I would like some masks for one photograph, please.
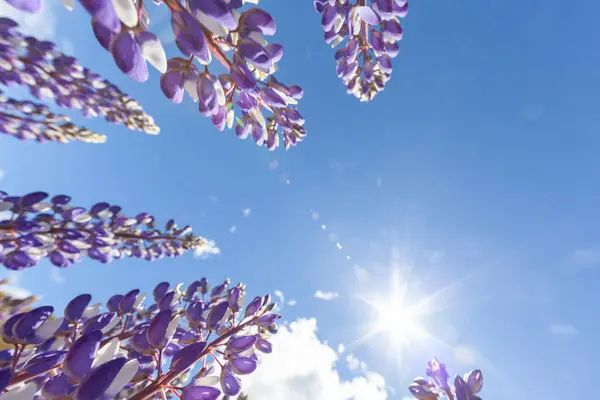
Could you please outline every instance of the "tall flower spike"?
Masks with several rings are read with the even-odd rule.
[[[58,106],[79,109],[85,117],[104,117],[106,121],[123,125],[131,130],[138,130],[150,134],[158,134],[160,130],[151,116],[145,113],[139,103],[128,96],[112,83],[78,63],[76,59],[60,52],[52,42],[38,40],[20,33],[17,23],[7,18],[0,18],[0,39],[3,44],[0,50],[0,84],[7,86],[26,86],[32,95],[39,99],[52,98]],[[0,115],[0,128],[3,132],[22,139],[35,139],[39,141],[50,141],[67,142],[71,140],[80,140],[99,143],[105,140],[103,135],[96,134],[68,123],[68,119],[49,113],[47,109],[30,102],[8,103],[4,99],[0,112],[8,111],[15,107],[26,114],[24,120],[17,120],[15,115]],[[115,34],[120,38],[127,37],[126,33],[119,33],[120,23],[116,20],[118,29],[106,26],[107,10],[111,10],[112,5],[97,1],[82,1],[97,16],[93,25],[96,36],[108,48],[112,40],[122,70],[138,80],[143,77],[147,59],[163,72],[166,68],[166,55],[160,51],[162,47],[154,35],[140,33],[126,51],[122,49],[128,42],[122,39],[115,41]],[[40,121],[32,117],[46,117]]]
[[[98,203],[87,209],[70,205],[71,198],[62,194],[49,199],[49,194],[42,192],[34,192],[21,197],[11,196],[0,190],[0,211],[7,211],[10,217],[0,221],[0,262],[10,269],[17,270],[32,267],[45,257],[57,267],[67,267],[81,260],[84,255],[103,263],[126,257],[132,257],[152,261],[165,257],[174,257],[206,245],[207,241],[203,238],[193,234],[190,226],[180,228],[170,220],[164,230],[157,229],[154,217],[145,212],[131,218],[121,212],[121,207],[103,202]],[[116,304],[114,311],[129,312],[136,303],[139,291],[130,293],[123,304]],[[80,316],[80,305],[73,304],[64,312],[68,319]]]
[[[93,315],[97,307],[88,305],[92,300],[90,295],[82,294],[71,300],[65,309],[66,318],[54,336],[43,343],[28,343],[26,347],[16,342],[16,348],[0,352],[0,390],[9,389],[0,397],[10,399],[31,399],[38,390],[43,398],[51,400],[69,399],[78,400],[124,398],[135,400],[159,398],[165,390],[179,398],[191,400],[216,400],[224,396],[235,396],[243,390],[240,376],[254,373],[260,359],[253,353],[260,340],[267,341],[269,334],[258,321],[274,307],[268,296],[260,297],[261,303],[251,317],[229,312],[231,293],[239,293],[238,306],[242,308],[246,287],[240,284],[227,291],[228,279],[208,293],[208,282],[204,277],[188,286],[184,295],[172,296],[171,309],[159,311],[156,302],[145,306],[138,289],[111,296],[106,303],[109,309],[119,311],[118,317],[113,313]],[[20,313],[0,302],[0,314],[6,321],[2,329],[17,341],[39,330],[49,321],[59,320],[52,313],[53,307],[45,306]],[[192,324],[184,311],[191,300],[202,306],[211,324]],[[167,283],[163,282],[155,287],[153,301],[161,301],[172,293],[183,294],[182,283],[169,292]],[[117,323],[110,326],[101,324],[102,315],[112,314]],[[22,203],[27,204],[44,196],[37,194]]]
[[[398,41],[402,39],[403,33],[399,20],[407,15],[408,7],[408,0],[357,0],[353,5],[352,0],[314,0],[315,10],[321,14],[321,24],[324,31],[325,41],[333,47],[340,46],[335,54],[337,76],[343,80],[348,93],[353,95],[363,102],[372,100],[383,89],[391,77],[392,69],[392,59],[398,55],[399,51]]]
[[[89,143],[104,143],[106,140],[106,136],[102,134],[93,132],[83,127],[79,127],[71,123],[68,117],[50,112],[48,107],[42,104],[30,101],[20,101],[4,96],[0,90],[0,133],[21,140],[32,140],[42,143],[49,142],[68,143],[72,141],[79,141]]]

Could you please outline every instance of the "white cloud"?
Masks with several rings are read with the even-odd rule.
[[[195,250],[195,257],[203,259],[207,258],[212,255],[217,255],[221,254],[221,250],[217,247],[215,242],[211,240],[208,240],[205,245]]]
[[[5,174],[4,170],[0,169],[0,180],[2,180],[4,178]]]
[[[550,325],[550,330],[553,334],[558,335],[575,335],[579,334],[579,332],[573,325],[569,324],[554,324]]]
[[[60,45],[60,49],[64,54],[69,55],[73,55],[74,51],[74,46],[73,42],[68,39],[62,39]]]
[[[339,297],[339,293],[337,292],[324,292],[320,290],[317,290],[314,296],[319,299],[330,301]]]
[[[245,217],[249,217],[251,213],[251,209],[250,208],[246,208],[242,210],[242,212]]]
[[[361,362],[361,361],[352,354],[348,354],[346,357],[346,363],[349,370],[354,371],[360,368]]]
[[[278,165],[278,160],[274,159],[276,160],[271,161],[269,164],[269,169],[273,170],[277,169]]]
[[[426,250],[425,255],[429,260],[432,264],[436,264],[442,261],[446,255],[446,251],[444,250],[434,250],[432,251],[427,251]]]
[[[44,6],[41,12],[34,14],[23,12],[13,7],[6,2],[0,2],[0,15],[12,19],[20,25],[19,30],[23,33],[33,36],[38,39],[43,40],[50,40],[54,38],[55,34],[56,20],[53,11],[54,2],[47,1],[43,2]]]
[[[466,345],[459,345],[454,348],[454,356],[457,362],[462,365],[471,366],[476,364],[477,356],[477,351],[473,347]]]
[[[293,307],[297,305],[297,301],[293,299],[290,299],[287,303],[288,306]]]
[[[58,268],[54,267],[51,270],[51,278],[55,283],[60,284],[64,283],[64,277],[62,277]]]
[[[261,363],[257,371],[248,378],[248,385],[246,391],[249,399],[258,398],[262,400],[345,400],[349,399],[358,400],[386,400],[388,395],[385,389],[385,379],[380,375],[370,371],[351,380],[342,380],[334,364],[338,359],[336,351],[318,339],[316,335],[317,323],[314,319],[299,319],[286,326],[281,326],[278,333],[272,339],[274,349],[272,354],[262,358]]]
[[[582,248],[580,249],[576,249],[571,252],[570,256],[570,260],[574,263],[583,266],[591,266],[596,265],[600,263],[600,251],[593,249],[586,249]]]
[[[277,305],[276,310],[279,311],[283,309],[285,305],[285,298],[283,292],[279,290],[275,290],[274,293],[274,294],[277,299]]]
[[[341,354],[345,352],[345,345],[341,343],[340,343],[337,350],[338,354]]]
[[[233,225],[230,229],[230,233],[232,233],[236,232],[237,229],[235,225]]]
[[[360,282],[364,282],[370,279],[370,273],[364,268],[358,265],[354,265],[354,271],[356,279]]]

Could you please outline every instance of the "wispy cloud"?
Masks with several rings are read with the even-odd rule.
[[[0,169],[0,180],[2,180],[4,178],[5,174],[4,170]]]
[[[571,262],[580,266],[594,266],[600,264],[600,251],[594,249],[586,248],[574,249],[570,254],[569,258]]]
[[[51,270],[51,278],[55,283],[60,284],[64,283],[64,278],[61,274],[59,269],[55,267],[54,266]]]
[[[6,2],[0,2],[0,15],[11,19],[19,24],[19,30],[23,33],[34,36],[38,39],[43,40],[49,40],[53,39],[55,35],[56,19],[53,12],[54,2],[43,2],[44,6],[43,11],[34,14],[21,12]]]
[[[249,217],[250,215],[252,210],[250,208],[246,208],[242,210],[242,215],[243,213],[244,217]]]
[[[549,328],[552,333],[556,335],[560,335],[563,336],[568,335],[570,336],[579,334],[579,332],[573,325],[569,324],[552,324]]]
[[[236,232],[237,229],[235,225],[233,225],[230,229],[230,233],[232,233]]]
[[[60,44],[60,48],[63,53],[69,55],[73,55],[74,51],[74,46],[73,42],[68,39],[63,39]]]
[[[475,365],[478,358],[478,352],[474,347],[466,345],[459,345],[454,347],[454,356],[457,362],[462,365],[466,366],[470,366]]]
[[[425,256],[432,264],[436,264],[442,261],[446,255],[446,251],[444,250],[435,250],[431,251],[427,251],[425,252]]]
[[[347,368],[351,371],[355,371],[359,370],[364,371],[368,371],[368,367],[366,363],[357,358],[356,356],[351,353],[348,353],[345,359]]]
[[[315,293],[314,297],[324,300],[329,301],[333,300],[339,297],[339,293],[337,292],[324,292],[318,289]]]
[[[293,299],[289,299],[291,300],[288,300],[286,304],[290,307],[293,307],[297,305],[297,301]]]
[[[221,254],[221,251],[214,241],[210,240],[208,240],[206,244],[203,246],[195,250],[195,257],[197,258],[204,259],[209,257],[213,255],[217,255]]]
[[[285,297],[282,291],[280,290],[276,290],[275,289],[274,294],[278,301],[277,300],[277,305],[276,310],[282,310],[285,306]]]
[[[360,282],[364,282],[369,280],[370,278],[370,273],[364,268],[359,265],[355,265],[354,268],[354,272],[356,279]]]

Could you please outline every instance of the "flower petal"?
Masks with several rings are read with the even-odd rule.
[[[217,400],[221,394],[219,390],[213,387],[203,386],[191,386],[193,387],[188,387],[183,391],[182,400]]]
[[[96,330],[82,336],[74,342],[69,351],[63,365],[63,371],[69,376],[73,378],[83,378],[91,369],[103,336],[101,330]]]
[[[363,21],[370,25],[377,25],[381,22],[379,16],[375,13],[371,7],[367,6],[358,6],[357,9],[358,14]]]
[[[115,62],[119,69],[131,78],[139,82],[143,82],[147,80],[149,75],[145,60],[140,47],[134,38],[133,34],[126,31],[122,31],[113,38],[110,44],[110,50],[113,56]],[[130,0],[122,0],[126,2]]]
[[[138,16],[138,12],[136,7],[132,0],[112,0],[113,5],[116,13],[119,19],[127,26],[132,28],[136,27],[139,21]]]
[[[167,67],[167,60],[166,53],[158,37],[152,33],[147,31],[144,31],[136,35],[136,39],[141,48],[144,58],[162,74],[166,73]]]
[[[170,370],[178,372],[182,372],[189,368],[198,361],[206,347],[206,342],[197,342],[184,347],[179,351],[174,356],[171,361]]]

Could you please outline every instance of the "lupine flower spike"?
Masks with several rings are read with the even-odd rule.
[[[26,86],[32,95],[39,99],[53,99],[58,106],[81,110],[86,117],[102,116],[111,123],[122,124],[130,130],[138,130],[150,134],[157,134],[160,130],[151,116],[145,113],[139,104],[121,91],[118,87],[87,68],[80,65],[75,58],[65,55],[59,51],[53,43],[46,41],[40,41],[32,37],[23,35],[19,32],[17,23],[8,18],[0,17],[0,83],[6,86]],[[67,139],[80,139],[86,136],[86,141],[103,142],[103,135],[85,135],[76,130],[67,134]],[[23,134],[16,133],[21,136],[46,136],[37,134],[37,125],[34,121],[31,131]],[[68,130],[77,129],[70,126]],[[55,140],[66,142],[60,138]]]
[[[452,386],[449,382],[449,375],[445,365],[436,358],[428,362],[427,375],[429,379],[417,377],[409,387],[411,394],[416,398],[420,400],[436,400],[440,399],[457,400],[482,400],[477,394],[482,390],[483,384],[483,376],[481,370],[474,370],[462,376],[456,374]]]
[[[177,47],[183,57],[168,58],[159,38],[147,29],[150,23],[150,15],[143,0],[79,0],[91,16],[92,29],[100,45],[111,54],[117,67],[130,78],[143,83],[149,78],[148,62],[161,73],[160,86],[166,97],[176,103],[181,103],[186,92],[198,105],[199,113],[210,118],[217,129],[234,128],[236,135],[243,139],[252,136],[256,144],[272,150],[279,146],[280,133],[287,149],[302,141],[305,136],[304,120],[295,107],[304,92],[299,86],[282,84],[273,75],[285,51],[280,44],[268,43],[265,37],[274,35],[276,31],[275,22],[269,13],[257,7],[240,10],[246,2],[258,3],[258,0],[189,0],[185,1],[165,0],[154,0],[155,4],[167,6],[171,14],[171,24]],[[26,12],[39,12],[42,0],[6,0],[12,5]],[[225,73],[217,74],[209,67],[214,56],[225,68]],[[68,9],[74,8],[74,0],[62,0]],[[271,115],[265,117],[264,110],[269,110]]]
[[[121,207],[103,202],[97,203],[88,209],[71,205],[69,196],[59,195],[50,198],[48,194],[43,192],[35,192],[22,196],[10,196],[0,190],[0,210],[4,215],[0,215],[0,262],[9,269],[18,270],[33,267],[41,260],[46,258],[57,267],[66,267],[81,260],[85,256],[106,263],[125,257],[133,257],[151,261],[163,258],[180,256],[186,251],[200,249],[208,244],[206,239],[193,234],[190,226],[179,228],[173,220],[168,221],[164,230],[156,229],[155,217],[143,212],[134,217],[129,217],[121,212]]]
[[[213,400],[238,396],[242,389],[239,376],[253,373],[262,357],[271,352],[268,336],[277,331],[276,321],[280,316],[270,313],[275,305],[268,296],[254,298],[244,310],[246,294],[245,284],[230,287],[229,279],[211,290],[206,279],[202,278],[184,289],[182,283],[172,288],[168,282],[161,282],[154,288],[149,306],[144,305],[146,296],[137,289],[113,296],[106,302],[106,312],[101,310],[101,304],[91,304],[92,295],[82,294],[70,300],[61,316],[49,305],[11,314],[1,327],[2,339],[12,347],[0,352],[0,390],[7,390],[3,396],[22,399],[38,398],[79,400],[125,398],[133,400],[170,398],[174,395],[179,398],[189,400]]]
[[[89,143],[104,143],[106,140],[106,136],[102,134],[93,132],[85,128],[77,126],[70,122],[70,118],[59,114],[52,113],[46,105],[30,101],[21,101],[6,97],[0,92],[0,133],[22,140],[34,140],[41,143],[48,142],[68,143],[72,141],[79,141]]]
[[[321,20],[325,41],[333,47],[342,46],[335,53],[337,76],[343,80],[349,94],[353,95],[363,102],[372,100],[376,94],[383,90],[386,84],[390,80],[392,71],[392,59],[398,55],[399,49],[398,41],[402,39],[403,33],[399,20],[407,15],[408,7],[408,0],[368,0],[359,0],[354,4],[349,0],[314,0],[314,5],[317,12],[321,14]]]

